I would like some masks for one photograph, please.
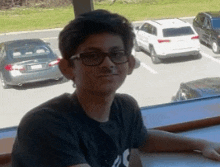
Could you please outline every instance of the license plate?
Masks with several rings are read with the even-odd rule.
[[[31,69],[41,69],[42,67],[42,65],[35,65],[31,66]]]
[[[174,48],[175,49],[184,49],[189,47],[189,41],[188,43],[185,41],[180,41],[176,42],[176,44]]]

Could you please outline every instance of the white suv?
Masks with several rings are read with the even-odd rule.
[[[134,47],[135,51],[140,51],[140,49],[147,50],[145,51],[149,52],[153,63],[156,64],[160,63],[163,59],[171,57],[183,56],[187,56],[192,55],[196,57],[200,58],[200,46],[199,37],[193,27],[189,23],[179,19],[162,19],[160,20],[151,20],[145,21],[143,25],[139,27],[140,26],[134,27],[134,31],[136,35],[136,39],[134,42]]]

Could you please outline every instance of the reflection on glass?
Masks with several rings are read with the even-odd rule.
[[[216,29],[220,29],[220,18],[216,18],[218,19],[214,19],[212,20],[213,28]]]

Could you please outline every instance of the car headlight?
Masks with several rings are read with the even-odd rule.
[[[195,92],[184,89],[181,89],[179,95],[180,95],[180,99],[185,100],[196,98],[197,98],[197,96]]]

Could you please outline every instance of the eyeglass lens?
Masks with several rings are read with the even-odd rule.
[[[101,64],[104,60],[107,55],[113,63],[120,64],[124,63],[128,61],[128,57],[125,53],[124,51],[120,51],[118,52],[112,52],[108,53],[100,52],[94,52],[84,53],[80,54],[80,57],[84,65],[93,66]]]

